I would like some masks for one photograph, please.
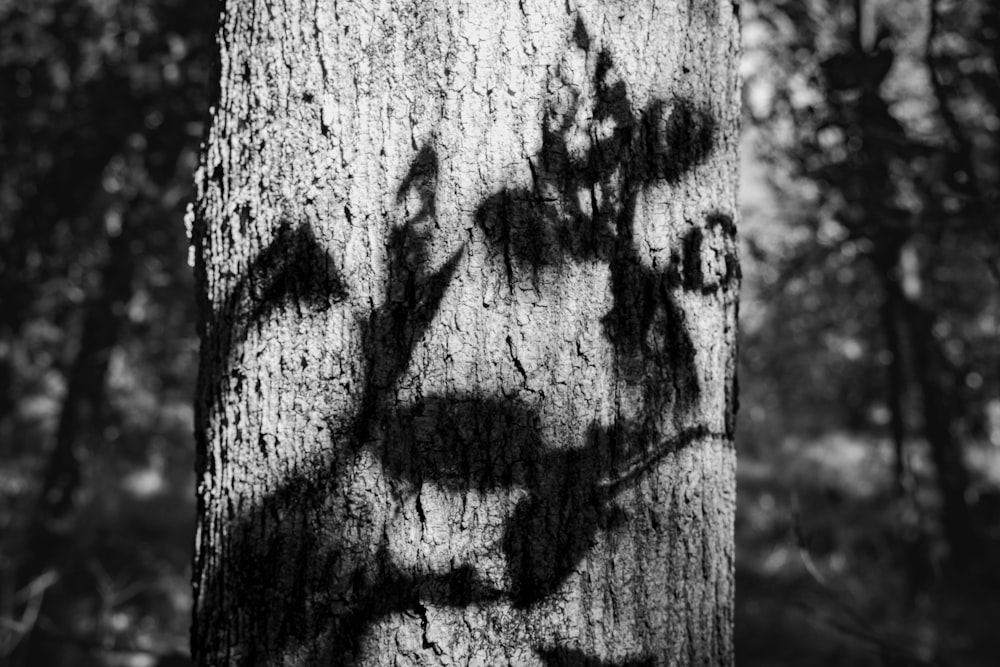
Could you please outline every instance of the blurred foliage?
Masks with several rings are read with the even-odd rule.
[[[1000,651],[991,625],[998,614],[997,542],[1000,537],[1000,226],[1000,12],[991,1],[757,0],[743,5],[745,102],[741,380],[737,640],[739,665],[988,665]],[[190,602],[188,571],[194,521],[190,406],[196,370],[193,293],[182,220],[209,98],[215,5],[188,0],[0,0],[0,490],[0,665],[184,665]]]
[[[1000,11],[991,1],[895,3],[879,0],[758,0],[745,7],[743,233],[745,278],[742,306],[740,445],[742,449],[738,525],[738,664],[897,665],[924,664],[993,665],[999,647],[989,619],[997,617],[1000,580],[991,566],[999,555],[1000,380],[1000,229],[999,225]]]
[[[918,291],[919,306],[935,314],[934,339],[946,355],[956,400],[963,405],[960,429],[967,438],[999,438],[998,425],[990,422],[990,402],[997,396],[1000,235],[994,212],[1000,195],[996,165],[999,98],[992,99],[953,75],[945,93],[953,109],[965,109],[960,127],[975,151],[967,156],[941,115],[926,59],[929,4],[871,2],[883,40],[860,55],[853,51],[854,2],[759,2],[752,3],[745,21],[745,63],[748,164],[744,234],[749,277],[744,300],[745,376],[768,381],[770,389],[744,403],[750,435],[768,412],[803,415],[789,429],[843,427],[876,433],[888,423],[881,377],[890,358],[877,312],[883,300],[882,272],[902,290]],[[990,3],[940,3],[943,12],[937,40],[943,74],[976,69],[992,89],[1000,85],[991,51],[997,33],[968,27],[985,25]],[[844,89],[842,80],[885,67],[878,60],[891,61],[878,93],[885,108],[865,102],[861,87]],[[895,245],[902,256],[885,270],[878,252]],[[975,193],[967,186],[972,168],[978,175]],[[911,410],[910,421],[919,422],[919,410]]]
[[[192,280],[187,265],[183,219],[208,99],[214,14],[214,4],[183,0],[112,2],[101,0],[3,0],[0,7],[0,468],[0,664],[22,665],[153,664],[158,656],[186,650],[190,596],[187,573],[194,518],[190,405],[196,368]]]

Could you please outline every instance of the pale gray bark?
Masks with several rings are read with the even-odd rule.
[[[192,230],[202,301],[202,365],[198,406],[200,524],[197,541],[194,653],[200,665],[610,664],[725,665],[732,663],[734,460],[732,433],[736,295],[735,222],[738,25],[731,2],[396,2],[304,3],[258,0],[226,3],[220,29],[221,87],[199,175]]]

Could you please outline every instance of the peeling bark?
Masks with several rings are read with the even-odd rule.
[[[199,499],[193,652],[201,665],[456,664],[732,665],[734,461],[733,446],[735,315],[738,286],[735,223],[738,25],[730,3],[532,3],[331,3],[251,2],[226,4],[219,29],[221,87],[198,177],[199,198],[190,218],[200,288],[202,353],[197,416]]]

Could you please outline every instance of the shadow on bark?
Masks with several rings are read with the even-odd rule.
[[[651,657],[628,659],[623,662],[616,662],[606,661],[592,657],[581,651],[569,648],[560,647],[548,649],[537,649],[538,653],[546,667],[655,667],[656,661]]]
[[[388,280],[383,304],[363,321],[366,383],[348,438],[353,446],[323,471],[307,470],[292,474],[278,491],[243,513],[241,521],[227,532],[226,563],[209,564],[210,552],[203,547],[197,567],[211,577],[197,596],[236,614],[263,653],[238,656],[240,664],[275,664],[288,651],[308,656],[306,664],[349,664],[370,627],[392,613],[407,613],[426,619],[426,604],[458,607],[501,600],[523,610],[541,602],[558,589],[581,563],[600,532],[613,530],[628,517],[615,498],[672,453],[712,434],[704,426],[683,427],[683,417],[700,395],[689,325],[675,295],[683,291],[709,292],[728,287],[739,277],[735,257],[726,257],[721,272],[707,276],[700,259],[710,234],[722,234],[724,247],[735,253],[733,221],[719,213],[682,235],[667,267],[648,268],[636,249],[636,207],[641,190],[658,181],[674,184],[710,154],[716,128],[709,114],[688,100],[655,101],[638,117],[632,116],[624,84],[614,81],[610,56],[597,54],[593,126],[608,122],[614,129],[581,157],[573,157],[567,142],[576,108],[549,117],[540,154],[532,162],[533,188],[501,190],[481,204],[474,216],[510,285],[535,281],[545,266],[574,261],[603,261],[610,265],[613,303],[600,325],[615,354],[618,377],[643,389],[640,417],[590,425],[584,444],[574,449],[558,449],[542,438],[539,411],[522,400],[499,395],[441,394],[398,405],[394,389],[439,307],[466,247],[459,248],[435,271],[428,266],[429,229],[435,214],[436,153],[428,146],[420,151],[398,194],[417,193],[421,206],[405,226],[392,231],[388,247]],[[351,469],[363,454],[377,461],[394,494],[405,496],[428,484],[455,494],[521,489],[523,493],[504,523],[499,548],[506,564],[505,587],[486,580],[468,563],[446,572],[422,572],[393,560],[382,533],[376,558],[364,558],[321,528],[332,498],[343,500]],[[323,310],[345,298],[345,282],[308,227],[287,224],[259,256],[222,309],[219,323],[236,322],[235,329],[206,328],[229,363],[250,328],[288,304]],[[534,649],[547,665],[610,665],[569,647]],[[676,437],[664,439],[658,419],[666,411],[674,416]],[[199,476],[206,469],[206,423],[199,423]],[[222,632],[207,625],[208,617],[195,621],[196,638]],[[577,31],[577,46],[590,46],[581,23]],[[617,664],[635,666],[656,663],[652,657]]]

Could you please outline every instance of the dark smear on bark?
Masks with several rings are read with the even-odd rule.
[[[685,231],[679,245],[684,251],[672,253],[670,266],[655,269],[645,266],[639,255],[635,238],[637,200],[642,190],[658,182],[675,184],[711,154],[717,125],[707,110],[686,99],[653,100],[637,118],[632,113],[625,85],[614,77],[612,58],[605,50],[598,54],[593,83],[596,94],[593,124],[613,123],[611,134],[595,142],[582,157],[574,157],[568,145],[576,112],[575,103],[559,117],[550,110],[550,121],[542,127],[542,154],[532,164],[533,188],[501,190],[480,204],[474,216],[496,256],[501,256],[508,282],[513,286],[518,276],[528,274],[536,288],[540,269],[571,261],[607,261],[611,270],[613,306],[602,320],[603,332],[618,354],[618,369],[623,379],[645,383],[647,407],[671,405],[678,418],[698,400],[700,391],[694,366],[694,350],[686,317],[676,298],[680,290],[711,292],[730,287],[739,277],[734,224],[730,216],[715,211],[707,216],[704,228],[695,226]],[[719,275],[702,275],[701,259],[708,234],[719,231],[725,237],[719,248],[725,253]],[[644,370],[652,366],[668,370],[670,378],[652,377]],[[575,32],[578,45],[590,43],[581,24]],[[589,193],[590,209],[582,207],[580,193]]]
[[[689,429],[673,439],[650,446],[640,441],[625,457],[615,451],[616,465],[612,466],[610,460],[616,443],[621,441],[621,433],[611,433],[613,427],[604,427],[594,423],[585,448],[566,450],[550,450],[538,456],[536,486],[517,505],[505,527],[503,546],[512,583],[511,598],[516,608],[528,608],[553,594],[578,566],[592,545],[598,532],[611,530],[624,523],[628,515],[615,501],[616,496],[625,488],[641,479],[667,456],[697,440],[716,435],[701,427]]]
[[[562,647],[536,648],[536,652],[547,667],[654,667],[657,663],[654,657],[642,657],[627,659],[623,661],[607,661],[592,657],[577,649]]]
[[[237,287],[237,293],[245,286],[251,292],[250,299],[254,306],[248,319],[249,323],[256,324],[263,322],[276,310],[286,305],[293,304],[311,311],[322,312],[347,297],[346,286],[336,267],[336,261],[317,243],[311,225],[305,224],[295,227],[286,219],[278,229],[276,236],[264,252],[259,255],[252,268],[247,273],[249,280]]]

